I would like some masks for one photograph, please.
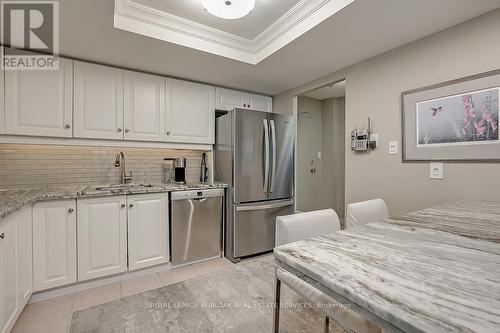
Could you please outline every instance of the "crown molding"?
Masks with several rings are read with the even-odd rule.
[[[254,39],[248,39],[201,24],[140,4],[132,0],[115,0],[114,27],[131,32],[192,48],[255,65],[342,9],[355,0],[301,0],[274,23],[266,29]]]

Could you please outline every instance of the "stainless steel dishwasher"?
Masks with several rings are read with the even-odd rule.
[[[172,228],[171,233],[172,255],[172,263],[176,265],[189,262],[220,256],[222,252],[222,221],[223,201],[224,189],[209,189],[207,190],[199,190],[172,192],[171,196],[172,210]]]

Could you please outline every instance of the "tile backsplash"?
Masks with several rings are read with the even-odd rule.
[[[116,155],[121,151],[125,154],[127,173],[132,172],[132,182],[156,183],[164,181],[163,164],[163,158],[170,157],[187,157],[186,177],[188,182],[199,182],[202,151],[153,148],[96,147],[92,146],[65,146],[14,144],[0,144],[0,189],[46,187],[55,187],[69,185],[81,185],[114,184],[120,182],[121,168],[114,166]]]

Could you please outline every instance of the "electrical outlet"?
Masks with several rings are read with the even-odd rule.
[[[443,167],[443,163],[432,162],[431,164],[430,162],[430,178],[432,179],[436,179],[441,180],[444,178]]]
[[[389,141],[389,153],[390,155],[394,155],[398,154],[398,141]]]

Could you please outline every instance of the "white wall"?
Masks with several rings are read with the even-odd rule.
[[[445,81],[500,68],[500,9],[467,22],[461,24],[348,68],[331,74],[276,96],[274,102],[274,112],[292,114],[292,104],[293,96],[334,81],[346,78],[346,149],[349,145],[348,135],[352,128],[365,126],[367,117],[371,116],[374,121],[374,129],[379,135],[381,148],[368,154],[355,154],[350,149],[346,150],[346,187],[345,194],[347,203],[378,197],[383,197],[387,202],[392,216],[413,210],[461,199],[486,199],[500,201],[500,163],[466,163],[446,164],[444,170],[445,179],[441,181],[429,180],[429,163],[402,163],[400,155],[387,155],[388,141],[397,140],[401,143],[401,92]]]

